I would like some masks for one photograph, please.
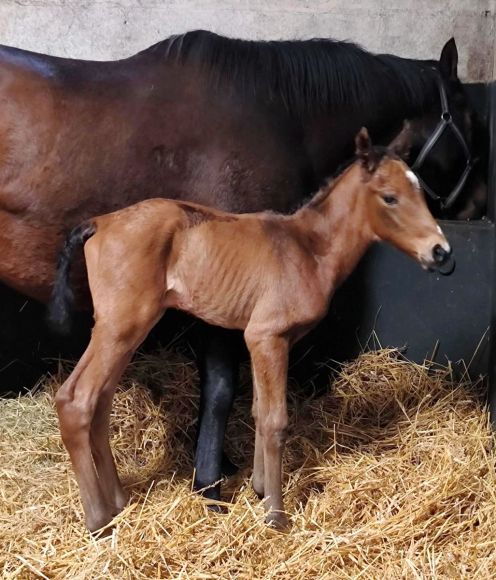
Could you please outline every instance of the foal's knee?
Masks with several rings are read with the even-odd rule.
[[[276,449],[284,447],[287,438],[288,422],[287,413],[282,411],[271,412],[260,425],[261,434],[264,438],[265,444]]]

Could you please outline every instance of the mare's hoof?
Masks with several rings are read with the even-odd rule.
[[[225,506],[214,503],[208,503],[208,500],[211,500],[215,502],[220,501],[220,483],[212,487],[199,490],[201,494],[207,501],[207,508],[211,511],[216,513],[223,514],[227,513],[227,509]]]
[[[235,474],[239,471],[239,467],[232,462],[225,453],[223,453],[221,465],[221,472],[223,476],[228,477],[229,477]]]
[[[289,526],[289,521],[285,513],[280,511],[268,512],[265,520],[266,524],[275,529],[281,531],[286,530]]]
[[[228,512],[227,508],[225,506],[217,504],[207,504],[207,507],[209,511],[220,514],[227,514]]]
[[[220,501],[220,483],[210,487],[205,487],[201,488],[199,484],[195,483],[195,491],[199,492],[207,501],[207,508],[212,511],[216,513],[227,513],[226,507],[215,503],[208,503],[208,500],[211,500],[215,502]]]
[[[194,491],[198,493],[206,499],[210,499],[216,501],[220,501],[220,483],[213,485],[208,484],[204,485],[198,482],[194,482]]]

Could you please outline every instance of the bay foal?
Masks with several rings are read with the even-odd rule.
[[[290,216],[268,213],[234,215],[189,203],[154,199],[90,220],[72,232],[61,259],[51,313],[60,322],[67,316],[68,272],[72,248],[85,241],[84,251],[94,308],[95,323],[90,345],[68,379],[57,393],[56,402],[62,437],[68,451],[77,477],[88,527],[93,531],[107,524],[128,500],[119,480],[109,443],[109,417],[116,384],[137,347],[167,308],[180,308],[212,324],[243,330],[252,361],[253,381],[253,414],[256,426],[253,483],[255,491],[266,498],[267,521],[279,527],[287,524],[282,497],[282,457],[287,429],[286,384],[289,349],[325,315],[336,287],[348,276],[373,240],[386,240],[420,262],[427,269],[446,262],[451,248],[428,210],[417,181],[406,165],[389,150],[373,148],[365,128],[356,137],[357,160],[335,181],[323,187],[309,203]]]

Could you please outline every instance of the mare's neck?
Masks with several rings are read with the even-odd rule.
[[[362,177],[362,170],[358,163],[353,163],[333,184],[326,186],[327,190],[321,190],[311,202],[302,208],[295,216],[309,240],[311,248],[318,265],[318,275],[322,285],[322,290],[330,294],[353,270],[369,246],[376,238],[371,229],[367,214],[366,193]]]

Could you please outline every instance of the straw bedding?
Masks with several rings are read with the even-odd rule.
[[[243,467],[224,486],[224,498],[229,504],[225,515],[208,511],[200,498],[191,492],[192,452],[198,397],[194,367],[179,355],[164,352],[136,359],[116,397],[112,422],[112,440],[120,471],[131,493],[131,501],[107,537],[92,537],[85,531],[77,488],[58,430],[52,398],[58,380],[50,380],[35,394],[15,400],[0,400],[0,575],[4,578],[138,578],[292,578],[488,578],[496,576],[496,490],[493,442],[478,385],[451,384],[449,370],[438,370],[405,362],[394,350],[365,355],[343,369],[327,396],[310,399],[293,386],[290,399],[291,426],[285,462],[285,501],[293,523],[289,533],[279,533],[263,525],[263,508],[250,488],[249,479],[253,440],[248,373],[229,428],[227,452]]]

